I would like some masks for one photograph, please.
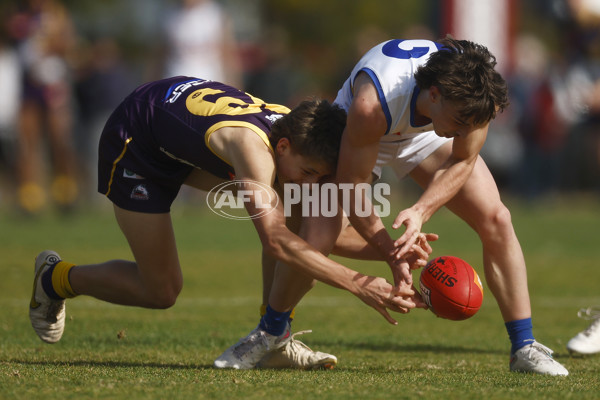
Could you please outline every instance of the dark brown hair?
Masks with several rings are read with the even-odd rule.
[[[289,140],[293,151],[305,157],[325,161],[334,171],[337,164],[342,133],[346,124],[346,112],[338,106],[330,103],[326,100],[317,99],[303,101],[288,114],[276,121],[272,127],[271,138],[274,144],[284,137]]]
[[[426,64],[418,68],[415,77],[419,89],[428,89],[433,86],[437,87],[445,100],[452,101],[458,106],[460,117],[465,120],[477,125],[487,123],[495,117],[497,111],[501,111],[508,106],[507,85],[501,75],[495,70],[496,58],[490,53],[486,47],[466,40],[455,40],[449,36],[439,41],[444,47],[431,55]]]

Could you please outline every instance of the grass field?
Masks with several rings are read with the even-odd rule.
[[[469,321],[454,322],[438,319],[431,313],[419,310],[399,317],[399,326],[392,326],[351,294],[320,284],[300,303],[293,330],[313,329],[313,333],[300,338],[311,347],[338,355],[339,365],[334,371],[222,371],[211,368],[213,359],[257,324],[260,299],[260,255],[258,239],[250,222],[229,221],[183,205],[177,206],[174,218],[185,282],[184,289],[175,307],[164,312],[115,306],[86,297],[68,301],[66,330],[62,340],[53,346],[42,343],[33,332],[27,315],[34,256],[44,248],[56,249],[65,259],[81,264],[131,256],[111,213],[103,209],[62,218],[53,214],[39,219],[24,219],[0,211],[0,310],[0,399],[71,399],[94,398],[117,399],[427,399],[592,399],[600,397],[600,357],[570,357],[564,343],[588,324],[575,316],[579,308],[600,303],[600,270],[598,263],[600,208],[597,198],[585,200],[555,202],[535,208],[521,204],[513,204],[513,220],[527,257],[535,338],[555,350],[555,357],[570,370],[570,377],[560,378],[508,373],[509,340],[493,297],[486,291],[481,311]],[[474,233],[444,209],[425,227],[441,235],[433,255],[452,254],[469,260],[482,275],[480,245]],[[390,277],[384,264],[347,261],[348,265],[364,272]]]

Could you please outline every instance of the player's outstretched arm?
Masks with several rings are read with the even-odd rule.
[[[354,83],[354,98],[348,110],[346,127],[342,136],[338,166],[336,173],[336,180],[339,185],[348,185],[352,188],[349,197],[348,218],[355,228],[380,254],[388,263],[391,269],[395,285],[400,291],[400,282],[404,281],[407,285],[412,285],[412,277],[410,269],[406,263],[397,263],[395,255],[396,247],[379,216],[374,211],[365,216],[358,216],[355,211],[356,195],[362,196],[362,204],[370,204],[369,199],[362,193],[355,193],[354,189],[360,184],[371,182],[371,175],[377,159],[380,140],[387,130],[387,121],[383,112],[376,87],[365,73],[360,73]]]
[[[396,324],[395,320],[389,314],[388,310],[405,313],[419,305],[413,300],[414,292],[410,286],[403,288],[402,297],[395,295],[394,287],[383,278],[363,275],[328,258],[288,229],[281,202],[263,203],[267,196],[262,196],[259,200],[253,191],[249,191],[245,204],[250,215],[256,215],[261,211],[263,216],[252,219],[266,254],[302,272],[315,279],[335,287],[347,290],[378,311],[389,323]],[[227,146],[214,146],[224,149],[222,157],[232,163],[236,172],[236,179],[242,187],[246,184],[250,187],[257,182],[271,187],[275,179],[275,162],[273,156],[257,135],[239,135],[231,134],[231,140]],[[225,140],[230,136],[224,132],[220,139]],[[265,212],[265,207],[272,207],[271,212]]]
[[[343,257],[362,260],[383,261],[387,261],[378,250],[368,243],[350,224],[341,230],[341,232],[331,253]],[[425,266],[429,257],[432,252],[432,248],[429,242],[438,240],[438,235],[431,233],[420,233],[418,238],[405,257],[411,269],[416,269]]]

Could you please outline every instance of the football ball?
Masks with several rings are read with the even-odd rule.
[[[477,273],[468,263],[458,257],[448,256],[442,256],[431,260],[421,272],[420,279],[420,289],[421,295],[431,311],[439,317],[451,320],[464,320],[474,315],[480,308],[483,298],[483,288]]]

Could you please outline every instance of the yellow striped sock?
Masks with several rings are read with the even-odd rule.
[[[78,295],[75,293],[70,284],[69,277],[70,269],[76,265],[74,264],[63,261],[59,261],[61,262],[57,263],[52,274],[52,285],[56,293],[60,296],[64,298],[72,298]]]
[[[261,304],[260,309],[260,315],[261,317],[265,315],[266,314],[266,310],[267,306],[266,304]],[[293,320],[295,315],[295,308],[294,308],[291,313],[289,318]]]

